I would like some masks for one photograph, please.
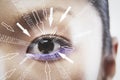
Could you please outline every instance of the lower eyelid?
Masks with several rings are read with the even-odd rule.
[[[50,34],[45,34],[47,35],[43,35],[34,39],[30,44],[27,49],[26,54],[27,57],[34,60],[43,61],[51,61],[58,60],[62,58],[59,54],[59,53],[67,55],[69,55],[73,49],[72,46],[71,42],[69,40],[62,36]],[[47,50],[47,49],[43,49],[46,47],[47,48],[46,43],[47,43],[48,46],[50,42],[51,43],[54,43],[54,48],[52,51],[48,51],[46,54],[46,51],[44,51],[45,50]],[[35,49],[36,44],[37,46],[40,41],[41,47],[43,46],[43,48],[41,48],[41,49],[36,51],[36,49],[40,49],[37,47]],[[57,46],[57,49],[55,49],[55,46]],[[55,45],[57,44],[61,46],[59,46]],[[43,51],[40,51],[42,50],[44,50]],[[45,47],[44,45],[45,43]],[[50,45],[49,47],[51,47]]]
[[[53,53],[47,54],[38,54],[40,53],[36,54],[38,53],[35,54],[27,53],[26,56],[31,59],[34,59],[40,61],[52,61],[61,59],[61,56],[57,53],[63,53],[61,54],[69,55],[72,51],[74,49],[70,48],[64,48],[60,49],[60,50]]]

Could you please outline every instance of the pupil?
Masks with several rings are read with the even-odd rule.
[[[38,47],[39,51],[43,53],[44,54],[48,54],[53,51],[54,47],[53,39],[49,39],[46,38],[42,39],[41,39],[38,44]]]

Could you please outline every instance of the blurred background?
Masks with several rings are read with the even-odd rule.
[[[119,70],[120,66],[120,0],[109,0],[110,5],[109,3],[110,7],[110,12],[111,24],[110,22],[111,26],[111,34],[114,38],[114,36],[118,38],[119,46],[118,47],[118,51],[116,59],[117,64],[116,68],[117,66],[116,74],[113,80],[120,80],[120,68]]]

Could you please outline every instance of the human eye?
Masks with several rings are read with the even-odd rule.
[[[64,37],[57,35],[53,34],[55,35],[51,34],[47,34],[45,35],[41,35],[41,36],[36,38],[31,42],[26,51],[26,56],[29,58],[40,61],[51,61],[58,60],[62,58],[59,54],[59,53],[61,54],[68,55],[72,50],[72,45],[70,41]]]
[[[50,13],[48,12],[52,9],[50,8],[45,8],[45,10],[40,9],[32,11],[31,13],[31,11],[28,13],[23,15],[22,17],[28,25],[31,24],[30,20],[28,20],[28,15],[31,18],[32,22],[35,26],[31,25],[30,27],[34,28],[39,32],[33,32],[33,28],[31,31],[34,35],[33,34],[30,38],[31,43],[28,46],[26,50],[26,57],[34,60],[43,61],[52,61],[59,60],[63,57],[60,56],[60,54],[69,55],[73,49],[72,50],[72,46],[71,42],[72,43],[66,36],[62,35],[60,35],[60,31],[59,30],[55,33],[53,33],[52,29],[57,27],[54,27],[59,25],[55,24],[57,25],[50,27],[48,26],[44,26],[48,24],[49,26],[49,22],[47,22],[45,14],[43,14],[46,10],[47,17],[49,17]],[[62,11],[60,7],[60,9],[61,10],[56,10],[57,8],[53,8],[55,9],[54,15],[57,15],[57,13],[58,12],[56,11],[61,12]],[[22,22],[20,21],[19,21],[17,22]],[[43,25],[41,23],[42,21]],[[59,27],[56,28],[59,29]],[[40,31],[37,30],[40,29]],[[52,24],[54,25],[54,23]]]

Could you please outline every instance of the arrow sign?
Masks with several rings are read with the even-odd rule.
[[[75,63],[73,61],[64,54],[60,53],[57,53],[64,59],[65,59],[71,63]]]
[[[12,32],[15,32],[13,28],[9,25],[4,22],[1,22],[2,27],[3,26],[8,30]]]
[[[53,7],[50,8],[50,12],[49,23],[51,27],[53,20]]]
[[[16,24],[23,32],[25,34],[30,37],[31,36],[27,30],[26,28],[25,30],[21,24],[17,22]]]

